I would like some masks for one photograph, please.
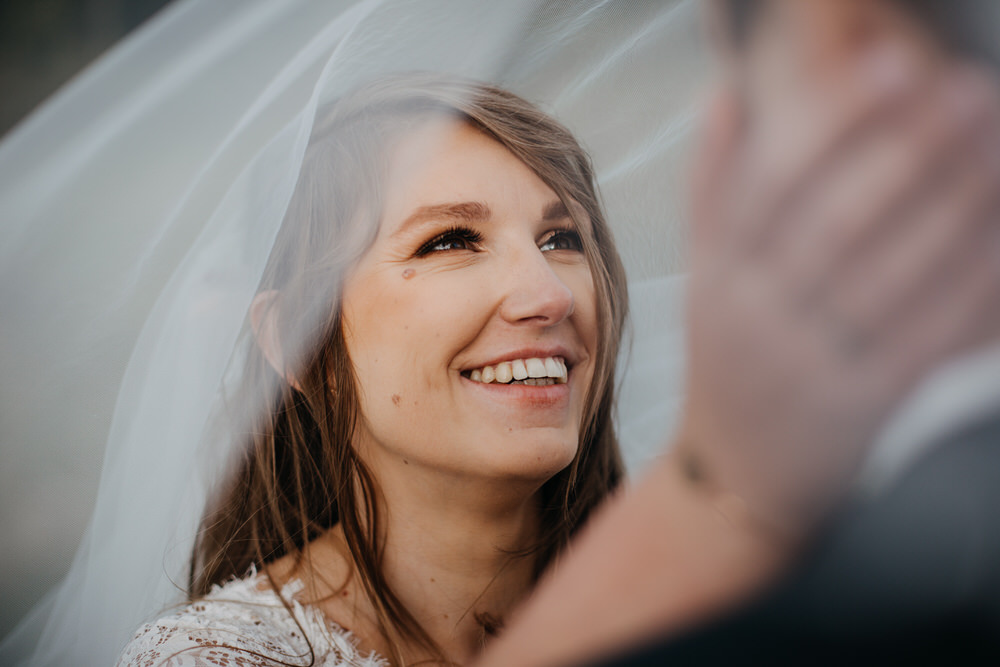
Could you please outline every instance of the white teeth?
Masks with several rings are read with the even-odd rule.
[[[547,373],[545,364],[541,359],[535,358],[530,358],[524,361],[528,378],[536,378],[547,377]]]
[[[533,386],[549,386],[557,383],[555,378],[542,377],[544,378],[528,378],[522,381],[515,381],[516,384],[523,384]]]
[[[558,357],[520,359],[501,362],[493,366],[487,366],[469,371],[467,376],[474,381],[488,384],[495,382],[503,384],[515,383],[536,386],[547,386],[553,384],[565,384],[568,379],[568,370],[564,360]]]
[[[508,362],[502,362],[496,366],[496,381],[500,383],[508,383],[512,381],[513,375],[511,364]]]

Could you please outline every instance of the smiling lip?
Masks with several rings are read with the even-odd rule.
[[[573,371],[573,366],[581,360],[579,355],[562,346],[538,347],[516,349],[494,357],[490,360],[481,363],[477,361],[475,366],[470,365],[461,371],[462,384],[477,392],[484,392],[481,396],[488,396],[489,400],[513,404],[519,408],[548,409],[568,407],[571,390],[568,381]],[[521,359],[546,359],[557,358],[563,361],[567,371],[566,377],[559,383],[536,385],[492,382],[486,383],[470,379],[470,373],[479,369]]]
[[[542,409],[563,408],[568,406],[571,389],[571,384],[556,384],[537,386],[518,384],[483,383],[472,380],[465,376],[461,376],[462,386],[467,386],[473,391],[481,391],[493,401],[508,402],[520,407],[538,408]]]

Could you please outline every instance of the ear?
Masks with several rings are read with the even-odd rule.
[[[280,315],[280,301],[281,293],[277,290],[269,290],[257,294],[253,300],[250,309],[250,320],[256,343],[266,360],[279,376],[284,378],[294,389],[301,391],[301,387],[296,377],[287,369],[281,344],[279,332],[278,319]]]

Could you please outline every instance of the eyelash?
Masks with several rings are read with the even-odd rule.
[[[422,257],[437,252],[447,252],[458,249],[467,250],[475,250],[483,241],[483,234],[473,228],[455,226],[437,235],[425,243],[416,251],[415,256]],[[566,247],[554,247],[550,250],[567,250],[582,252],[583,247],[582,240],[579,233],[572,229],[557,229],[551,231],[540,246],[542,248],[550,244],[562,242],[566,243]],[[440,246],[454,243],[462,244],[462,248],[445,248]]]
[[[452,249],[446,249],[437,247],[449,242],[459,242],[467,246],[461,249],[473,249],[481,244],[483,240],[483,235],[476,230],[466,227],[457,227],[452,227],[423,244],[415,253],[418,258],[436,252],[446,252]]]
[[[564,241],[568,243],[568,247],[559,248],[555,247],[551,250],[569,250],[582,253],[583,245],[580,234],[575,229],[557,229],[551,231],[542,244],[541,248],[553,242]]]

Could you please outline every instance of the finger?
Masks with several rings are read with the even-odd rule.
[[[872,253],[872,245],[880,248],[904,225],[908,234],[914,207],[920,215],[930,193],[952,185],[955,168],[941,170],[963,158],[971,134],[981,131],[994,96],[994,85],[960,76],[942,76],[917,91],[912,104],[906,104],[885,115],[843,145],[826,166],[803,191],[798,201],[790,207],[789,218],[794,220],[774,242],[768,260],[784,267],[803,301],[820,298],[830,283],[843,283],[843,272],[856,271],[859,257]]]
[[[748,122],[748,140],[738,159],[736,180],[740,184],[729,199],[730,211],[729,218],[735,222],[729,232],[736,242],[750,251],[758,250],[782,232],[783,227],[794,222],[783,215],[808,184],[826,170],[829,161],[837,158],[845,145],[850,145],[854,137],[909,98],[922,84],[927,74],[907,50],[888,40],[837,80],[826,80],[824,85],[799,86],[768,102],[770,108],[752,110]]]
[[[891,233],[884,234],[853,262],[855,268],[849,275],[845,289],[853,291],[854,311],[852,317],[874,332],[891,329],[904,312],[916,307],[934,287],[960,271],[969,259],[970,252],[986,244],[993,231],[987,221],[995,218],[1000,190],[1000,113],[994,107],[991,128],[978,127],[969,132],[965,142],[954,146],[957,153],[939,171],[938,182],[928,185],[922,197],[915,198],[894,224]]]
[[[989,227],[992,232],[990,241],[971,244],[961,263],[954,267],[953,273],[931,286],[925,299],[898,321],[897,335],[881,343],[887,353],[889,366],[902,383],[910,384],[932,367],[954,355],[989,340],[996,341],[997,327],[997,313],[1000,308],[1000,238],[997,224],[1000,219],[1000,211],[995,211]]]
[[[720,239],[719,211],[717,204],[726,192],[734,155],[743,129],[743,110],[741,102],[731,82],[726,81],[712,92],[706,105],[705,122],[700,134],[700,142],[693,165],[692,180],[692,241],[695,251],[703,245]]]

